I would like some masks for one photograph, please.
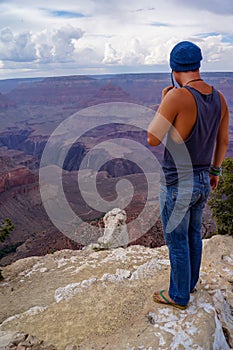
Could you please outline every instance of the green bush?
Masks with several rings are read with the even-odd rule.
[[[10,232],[14,230],[14,226],[9,218],[6,218],[1,222],[0,227],[0,242],[4,242],[6,238],[9,234]],[[2,274],[2,270],[0,268],[0,280],[1,282],[4,278]]]
[[[6,218],[1,222],[0,227],[0,242],[4,242],[4,241],[9,234],[10,232],[14,230],[14,226],[9,218]]]
[[[217,226],[217,230],[219,234],[226,234],[233,235],[233,158],[226,158],[223,162],[222,166],[223,170],[222,176],[220,176],[219,181],[218,188],[211,192],[209,204],[212,210],[213,216],[215,218]]]
[[[1,259],[11,253],[17,252],[16,251],[16,250],[19,246],[23,244],[23,242],[18,242],[16,243],[15,243],[11,245],[5,246],[7,247],[0,248],[0,259]]]

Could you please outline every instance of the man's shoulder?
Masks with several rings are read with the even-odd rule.
[[[183,87],[179,88],[175,88],[177,87],[174,88],[169,91],[170,96],[174,96],[177,97],[182,96],[187,94],[187,89]]]
[[[181,100],[186,100],[190,98],[192,98],[191,95],[187,89],[183,87],[179,88],[174,88],[169,91],[166,96],[167,98],[167,102],[176,102],[176,103]]]

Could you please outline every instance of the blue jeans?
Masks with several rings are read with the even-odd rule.
[[[207,200],[210,190],[210,181],[208,171],[203,171],[198,174],[194,175],[192,180],[184,180],[179,184],[166,186],[161,184],[160,191],[160,201],[161,217],[165,240],[169,250],[170,266],[170,286],[168,292],[171,299],[175,302],[181,305],[187,305],[190,298],[190,292],[195,286],[198,280],[201,262],[202,250],[202,238],[201,231],[203,210]]]

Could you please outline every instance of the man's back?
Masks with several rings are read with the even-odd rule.
[[[175,141],[180,142],[177,138],[177,132],[184,142],[189,136],[196,122],[197,114],[197,107],[195,99],[188,89],[183,87],[179,89],[173,89],[168,92],[163,101],[158,111],[161,115],[166,117],[167,114],[171,114],[175,115],[175,117],[172,124],[175,128],[176,132],[172,129],[170,130],[171,136]],[[194,88],[201,93],[205,95],[211,94],[213,90],[212,86],[208,85],[203,81],[198,81],[186,85]],[[224,110],[223,106],[226,105],[224,98],[221,96],[222,111]]]
[[[162,100],[158,110],[148,129],[148,143],[153,146],[158,146],[162,141],[167,133],[177,142],[182,142],[183,140],[187,140],[195,124],[197,115],[197,108],[195,100],[191,93],[185,88],[175,88],[172,86],[167,86],[162,93]],[[221,103],[221,118],[217,135],[216,140],[215,150],[212,162],[216,167],[220,167],[225,155],[228,144],[228,135],[229,113],[227,105],[223,95],[219,92]],[[207,95],[212,92],[212,87],[200,79],[199,71],[189,72],[175,72],[181,86],[185,86],[190,80],[196,80],[187,85],[191,86],[202,93]],[[211,186],[213,189],[217,187],[218,177],[214,176],[210,176]]]
[[[191,176],[192,172],[196,173],[202,171],[208,171],[211,163],[216,137],[219,127],[221,116],[221,101],[219,93],[212,87],[209,94],[204,94],[195,88],[187,85],[178,92],[181,97],[176,106],[172,106],[178,110],[172,126],[168,132],[164,153],[162,169],[166,179],[167,184],[178,183],[178,172],[181,179],[185,177],[187,178]]]

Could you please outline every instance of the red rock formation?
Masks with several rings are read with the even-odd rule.
[[[34,183],[36,181],[36,177],[26,166],[18,165],[14,162],[8,157],[1,156],[0,159],[0,193],[2,193],[11,189],[17,187]]]
[[[31,173],[27,167],[19,167],[21,168],[14,169],[8,172],[4,172],[4,173],[0,175],[0,193],[8,190],[14,187],[31,184],[31,183],[35,182],[35,175]]]

